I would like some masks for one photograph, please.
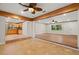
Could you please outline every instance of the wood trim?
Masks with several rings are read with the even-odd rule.
[[[30,18],[22,16],[15,14],[3,11],[0,11],[0,16],[11,17],[11,18],[20,19],[26,21],[33,21],[32,18]]]
[[[79,3],[74,3],[72,4],[71,4],[67,6],[63,7],[51,12],[45,14],[34,18],[35,22],[37,20],[41,20],[47,18],[55,16],[62,14],[67,13],[78,10],[79,8]]]

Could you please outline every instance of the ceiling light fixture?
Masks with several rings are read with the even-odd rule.
[[[30,13],[31,12],[35,11],[33,8],[29,8]]]
[[[32,14],[36,14],[34,13],[42,11],[44,10],[42,8],[37,6],[37,3],[29,3],[29,5],[21,3],[19,3],[20,5],[25,7],[27,8],[22,11],[28,11],[32,13]]]
[[[67,14],[62,14],[65,16]]]
[[[14,16],[15,19],[19,19],[19,17],[18,16]]]
[[[52,23],[57,23],[59,21],[56,21],[52,20]]]
[[[55,23],[54,19],[53,21],[52,19],[52,23]]]

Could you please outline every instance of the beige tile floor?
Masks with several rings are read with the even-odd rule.
[[[7,43],[5,45],[1,46],[0,47],[0,54],[3,55],[79,55],[79,51],[77,51],[70,49],[57,45],[54,44],[47,41],[45,41],[40,39],[34,38],[36,39],[28,38],[30,39],[20,40],[16,41]]]

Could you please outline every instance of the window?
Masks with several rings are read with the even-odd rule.
[[[62,30],[62,26],[59,24],[60,25],[56,24],[58,25],[53,24],[55,25],[51,25],[51,30]]]

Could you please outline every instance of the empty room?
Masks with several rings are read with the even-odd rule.
[[[0,3],[0,55],[79,55],[79,3]]]

